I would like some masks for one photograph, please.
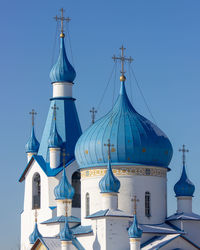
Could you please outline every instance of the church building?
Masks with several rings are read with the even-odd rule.
[[[200,215],[193,213],[192,208],[192,201],[196,186],[187,178],[185,153],[189,150],[183,145],[181,151],[183,155],[181,176],[177,176],[177,181],[174,186],[174,190],[177,201],[177,210],[171,215],[167,216],[167,175],[170,170],[169,166],[173,153],[171,142],[163,131],[136,111],[127,95],[126,84],[130,79],[126,79],[124,65],[126,61],[130,63],[133,58],[127,58],[124,54],[124,46],[121,47],[121,55],[113,59],[121,62],[121,74],[118,84],[119,93],[116,102],[109,112],[95,122],[82,133],[81,127],[73,95],[73,88],[76,72],[68,59],[65,47],[65,36],[63,26],[64,22],[71,19],[63,17],[63,8],[60,16],[55,19],[61,22],[60,49],[57,61],[51,70],[50,75],[53,91],[46,122],[40,142],[36,139],[34,118],[36,114],[35,110],[31,110],[32,120],[31,134],[26,146],[27,164],[18,182],[25,182],[23,211],[21,215],[21,250],[119,250],[180,249],[187,250],[200,249]]]

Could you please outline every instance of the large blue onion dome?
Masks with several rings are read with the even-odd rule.
[[[138,227],[138,224],[136,215],[134,215],[134,219],[132,224],[128,230],[128,234],[129,238],[141,238],[142,236],[143,231]]]
[[[35,136],[34,127],[33,125],[32,128],[31,135],[25,147],[26,153],[37,153],[40,145],[38,141]]]
[[[42,236],[39,231],[37,226],[37,222],[35,222],[35,226],[33,231],[31,235],[29,237],[30,244],[34,244],[36,240],[40,237],[42,237]]]
[[[60,45],[60,50],[58,59],[56,63],[53,67],[50,73],[50,78],[52,82],[68,82],[73,83],[74,80],[76,76],[76,73],[74,69],[68,60],[65,49],[64,38],[64,36],[61,36]]]
[[[60,235],[60,240],[63,241],[71,241],[72,239],[72,235],[69,228],[67,217],[65,217],[65,224],[63,229],[61,230]]]
[[[56,124],[56,120],[54,120],[53,127],[49,137],[48,143],[48,147],[51,148],[62,148],[63,143],[62,139],[57,130]]]
[[[183,165],[182,175],[181,176],[180,180],[176,183],[174,187],[174,191],[176,195],[176,197],[183,196],[193,196],[195,190],[195,186],[194,185],[188,178],[186,172],[185,165]]]
[[[108,161],[107,151],[103,144],[107,142],[108,138],[114,146],[111,150],[111,160],[112,164],[140,164],[164,167],[168,166],[171,160],[173,152],[172,146],[166,135],[155,125],[147,119],[140,115],[133,107],[128,98],[125,87],[125,83],[121,81],[121,87],[119,96],[113,108],[110,112],[87,129],[79,139],[76,145],[75,152],[76,158],[78,163],[81,168],[103,165]]]
[[[65,169],[63,169],[63,173],[60,181],[59,184],[55,187],[54,192],[56,200],[60,200],[71,199],[72,201],[75,192],[73,187],[72,186],[69,182],[66,176]]]
[[[100,180],[99,185],[99,187],[101,191],[101,193],[117,193],[119,190],[120,186],[120,182],[114,175],[112,169],[110,159],[108,162],[107,171],[104,177]]]

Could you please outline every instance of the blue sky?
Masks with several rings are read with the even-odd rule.
[[[196,186],[194,201],[194,211],[199,213],[200,201],[200,165],[199,161],[200,149],[200,117],[199,113],[200,101],[200,27],[200,2],[196,0],[191,1],[187,0],[125,0],[77,1],[67,0],[49,1],[45,0],[25,1],[8,0],[1,3],[0,14],[1,43],[0,50],[1,93],[0,103],[1,109],[1,128],[0,132],[1,144],[1,155],[0,159],[1,175],[0,189],[1,193],[1,204],[0,208],[1,220],[0,236],[2,249],[15,249],[20,240],[20,212],[22,211],[24,186],[18,183],[18,179],[26,164],[26,158],[24,146],[29,136],[31,121],[28,113],[33,107],[38,113],[36,120],[36,136],[40,140],[49,107],[49,99],[52,95],[52,88],[49,77],[49,72],[57,56],[59,39],[55,37],[56,29],[56,24],[52,17],[58,14],[58,10],[63,7],[72,19],[69,27],[75,68],[77,73],[74,89],[74,96],[77,100],[76,104],[83,130],[90,124],[90,108],[98,105],[113,67],[112,55],[118,53],[122,42],[127,49],[126,54],[134,58],[132,65],[140,86],[159,127],[167,134],[171,141],[174,149],[174,155],[170,166],[172,170],[168,175],[168,198],[169,214],[176,211],[176,202],[173,191],[173,186],[181,175],[181,156],[178,150],[184,142],[190,151],[187,155],[187,171],[190,178]],[[127,89],[134,106],[139,113],[150,119],[152,119],[147,109],[134,81],[130,81],[127,73]],[[112,106],[113,92],[115,88],[115,99],[119,88],[119,83],[112,78],[102,104],[98,110],[97,119],[105,114]],[[69,44],[66,40],[69,59],[72,60]]]

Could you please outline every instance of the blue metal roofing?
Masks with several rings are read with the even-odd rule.
[[[180,180],[176,183],[174,187],[174,191],[176,195],[176,197],[183,196],[193,196],[195,190],[195,186],[194,185],[188,178],[186,172],[185,166],[183,165],[182,175],[181,176]]]
[[[60,223],[65,222],[65,216],[59,216],[57,217],[58,216],[54,217],[41,223],[42,224],[47,224],[56,223]],[[80,219],[78,217],[72,216],[68,216],[67,218],[69,223],[81,223]]]
[[[187,213],[183,212],[181,213],[176,213],[170,216],[166,219],[166,221],[179,220],[193,220],[200,221],[200,215],[193,213]]]
[[[71,230],[73,234],[73,235],[88,234],[93,232],[92,227],[90,226],[83,226],[79,225],[81,226],[77,226],[73,228],[71,228]]]
[[[119,190],[120,186],[120,182],[114,175],[112,169],[110,159],[108,162],[107,171],[105,175],[103,177],[99,182],[99,187],[101,191],[101,193],[114,193],[112,192],[117,193]]]
[[[60,232],[60,240],[63,241],[72,241],[72,234],[68,224],[68,220],[66,216],[65,218],[65,222],[64,227]]]
[[[69,182],[66,175],[65,169],[63,169],[63,173],[58,185],[54,188],[54,193],[56,200],[58,200],[71,199],[72,201],[75,191],[71,184]]]
[[[62,140],[62,139],[59,134],[57,130],[56,124],[56,120],[54,119],[52,131],[51,130],[50,136],[48,140],[48,147],[51,148],[62,148],[63,141]]]
[[[67,162],[74,158],[74,153],[75,145],[78,139],[82,133],[79,120],[76,109],[74,101],[76,99],[64,97],[62,98],[52,98],[51,101],[49,110],[47,118],[40,145],[39,149],[38,154],[39,155],[43,156],[44,160],[44,161],[49,162],[49,154],[48,141],[52,131],[54,124],[54,117],[52,108],[55,103],[58,108],[56,112],[56,124],[57,130],[63,142],[66,154],[66,162]]]
[[[103,145],[110,139],[111,144],[114,144],[111,150],[111,161],[113,164],[118,163],[124,164],[126,163],[151,165],[156,166],[167,167],[171,160],[173,151],[171,143],[165,134],[154,124],[142,116],[134,109],[127,96],[124,84],[122,81],[119,96],[113,108],[110,112],[87,129],[79,139],[76,145],[75,152],[77,161],[81,169],[89,166],[103,164],[108,162],[107,148]]]
[[[53,67],[50,73],[50,78],[52,82],[73,82],[76,76],[76,73],[74,69],[68,60],[65,49],[64,38],[65,37],[61,37],[60,40],[60,50],[58,59],[56,63]]]
[[[40,237],[42,237],[42,236],[39,231],[37,225],[37,223],[35,223],[34,229],[30,236],[29,237],[30,244],[34,244],[36,240]]]
[[[105,210],[100,210],[86,217],[88,219],[90,219],[100,217],[126,217],[131,218],[134,216],[130,215],[129,215],[123,211],[118,209],[116,210],[111,209],[107,209]]]
[[[141,238],[142,236],[143,231],[138,227],[138,224],[136,215],[134,215],[134,217],[132,225],[130,226],[128,230],[128,234],[129,238]]]
[[[37,153],[40,145],[38,141],[35,136],[34,127],[35,126],[32,126],[31,135],[25,147],[26,153]]]

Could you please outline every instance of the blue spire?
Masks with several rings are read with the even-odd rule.
[[[54,118],[54,121],[53,128],[48,141],[48,147],[51,148],[62,148],[62,147],[63,142],[62,139],[58,133],[56,125],[56,121]]]
[[[181,176],[180,180],[176,183],[174,187],[174,191],[176,195],[176,197],[183,196],[193,196],[195,190],[195,186],[194,185],[188,178],[186,172],[185,165],[183,165],[182,175]]]
[[[67,217],[65,217],[65,224],[63,229],[61,230],[60,235],[60,240],[63,241],[71,241],[72,239],[72,235],[69,228]]]
[[[132,224],[128,230],[128,234],[129,238],[141,238],[142,236],[143,231],[138,227],[137,219],[136,215],[134,215],[134,219]]]
[[[39,231],[37,226],[37,222],[35,222],[35,225],[34,230],[30,236],[29,237],[30,244],[34,244],[36,240],[40,237],[42,237],[42,236]]]
[[[111,165],[110,158],[108,161],[107,171],[104,177],[100,180],[99,185],[99,187],[101,191],[101,193],[117,193],[120,187],[120,181],[114,176]]]
[[[50,78],[52,82],[73,82],[76,76],[76,73],[74,69],[68,60],[65,49],[64,38],[65,37],[61,37],[60,40],[60,51],[58,59],[56,63],[53,67],[50,73]]]
[[[63,169],[63,172],[62,177],[59,184],[55,187],[54,192],[56,199],[57,200],[71,199],[72,201],[75,192],[73,187],[72,186],[69,182],[66,176],[65,169]]]
[[[31,135],[25,147],[26,151],[26,153],[37,153],[40,145],[38,141],[35,136],[34,127],[33,125],[32,128]]]

